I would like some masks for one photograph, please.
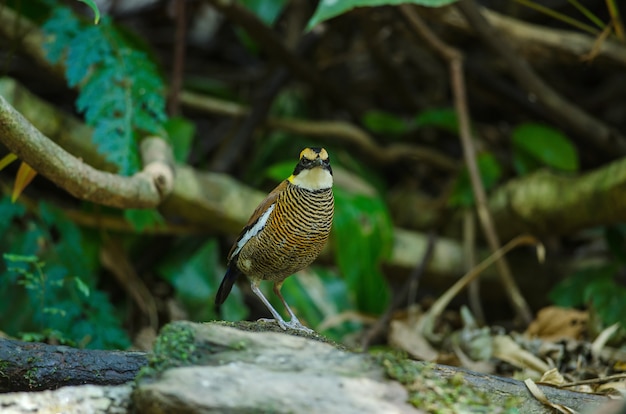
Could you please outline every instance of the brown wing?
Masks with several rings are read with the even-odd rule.
[[[228,254],[228,261],[232,260],[232,255],[235,250],[238,243],[244,236],[254,225],[268,208],[277,200],[279,194],[284,191],[287,184],[287,180],[284,180],[271,191],[266,197],[257,207],[252,214],[246,225],[242,230],[230,250]]]

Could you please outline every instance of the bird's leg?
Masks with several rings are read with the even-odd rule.
[[[275,282],[273,288],[274,293],[278,296],[289,314],[291,318],[289,322],[285,322],[286,326],[292,329],[303,331],[309,333],[315,332],[307,327],[301,324],[299,320],[289,306],[282,295],[280,291],[281,287],[282,287],[283,281]]]
[[[289,325],[274,308],[270,303],[265,297],[259,287],[260,280],[256,280],[251,282],[251,289],[263,303],[266,307],[271,313],[275,320],[282,329],[285,330],[289,327]]]

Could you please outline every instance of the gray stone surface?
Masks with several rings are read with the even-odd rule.
[[[41,414],[123,414],[128,413],[132,389],[131,385],[105,386],[86,385],[82,386],[70,386],[51,391],[10,393],[0,394],[0,414],[30,414],[34,413]]]
[[[305,367],[299,372],[291,372],[269,369],[245,363],[232,362],[225,365],[216,367],[188,367],[168,370],[158,382],[141,386],[135,394],[138,411],[142,413],[306,413],[344,414],[385,413],[391,414],[412,413],[418,412],[406,403],[407,393],[398,383],[382,382],[373,379],[341,376],[331,373],[309,372]]]

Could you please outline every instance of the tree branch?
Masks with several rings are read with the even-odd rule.
[[[172,188],[173,172],[170,167],[159,159],[150,159],[144,170],[131,177],[124,177],[95,169],[69,153],[42,134],[16,110],[10,105],[4,97],[0,96],[0,141],[23,161],[77,198],[108,206],[122,208],[145,208],[158,206]],[[150,148],[156,145],[162,147],[158,142],[159,138],[155,138],[146,145],[146,151],[153,153]]]
[[[39,343],[31,343],[7,339],[0,339],[0,393],[8,392],[53,389],[69,385],[93,384],[102,385],[113,385],[122,384],[133,380],[140,368],[149,363],[145,352],[131,352],[77,349],[65,346],[56,346]]]
[[[626,157],[578,177],[571,177],[556,174],[546,170],[519,179],[511,180],[494,192],[490,200],[490,206],[494,214],[494,219],[502,238],[508,238],[521,233],[531,233],[539,236],[548,235],[567,235],[581,229],[601,225],[609,225],[626,221],[626,211],[623,207],[626,203]]]

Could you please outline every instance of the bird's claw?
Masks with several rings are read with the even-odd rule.
[[[293,319],[287,322],[282,319],[271,319],[263,318],[258,320],[259,322],[263,322],[276,323],[284,330],[290,329],[300,331],[307,333],[314,333],[315,331],[301,324],[298,319]]]

